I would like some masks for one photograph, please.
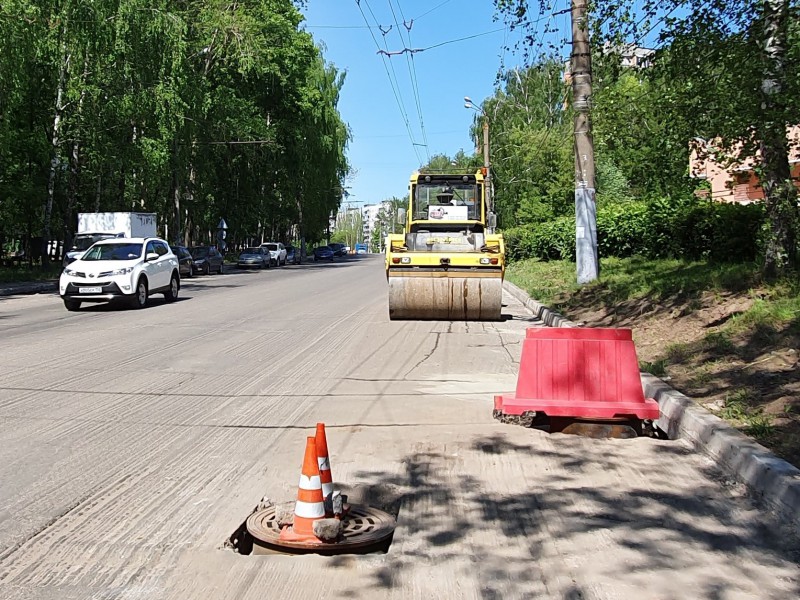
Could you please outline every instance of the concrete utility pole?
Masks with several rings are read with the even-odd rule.
[[[484,165],[486,173],[485,178],[485,192],[487,219],[489,214],[494,212],[493,203],[493,184],[491,172],[491,168],[489,154],[489,125],[488,118],[484,112],[483,127],[483,143]],[[490,227],[490,233],[494,233],[491,229]]]
[[[483,123],[482,127],[483,131],[483,151],[485,175],[484,185],[487,219],[489,213],[494,212],[493,203],[493,189],[491,171],[489,144],[489,121],[488,116],[482,108],[475,106],[470,98],[466,96],[464,98],[466,108],[475,110],[481,114]],[[488,232],[493,233],[493,228],[490,227]]]
[[[576,225],[576,253],[577,283],[584,284],[596,280],[599,274],[599,265],[597,243],[595,191],[595,167],[590,115],[592,87],[591,56],[587,15],[587,0],[572,0],[571,8],[572,36],[571,73],[574,111],[575,193]]]

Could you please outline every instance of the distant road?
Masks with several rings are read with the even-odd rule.
[[[536,324],[518,302],[506,296],[505,320],[497,323],[389,322],[381,256],[353,256],[334,262],[187,279],[178,302],[167,305],[159,295],[146,310],[116,310],[97,304],[69,314],[55,294],[0,297],[0,599],[63,599],[398,598],[799,598],[796,539],[760,512],[706,460],[681,443],[648,439],[603,441],[540,433],[492,420],[492,394],[514,389],[524,328]],[[330,558],[238,555],[223,545],[264,495],[278,502],[295,498],[305,440],[319,420],[326,423],[334,479],[354,498],[365,497],[376,505],[399,507],[398,527],[389,554]]]

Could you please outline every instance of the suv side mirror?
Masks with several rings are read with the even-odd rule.
[[[154,252],[151,252],[146,255],[145,260],[146,262],[150,262],[158,259],[160,255]]]
[[[398,223],[401,224],[405,224],[406,218],[406,212],[405,208],[399,208],[397,212],[396,218]]]

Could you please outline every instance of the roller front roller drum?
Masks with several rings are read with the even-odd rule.
[[[389,315],[391,320],[413,319],[497,321],[501,319],[502,297],[502,277],[424,276],[397,276],[389,274]]]

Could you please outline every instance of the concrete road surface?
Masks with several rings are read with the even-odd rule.
[[[345,261],[187,280],[179,302],[167,305],[159,296],[143,311],[93,306],[69,314],[54,294],[0,298],[0,599],[240,599],[342,598],[787,599],[800,597],[798,539],[761,511],[708,460],[681,443],[648,439],[601,441],[541,432],[495,422],[491,417],[492,395],[515,387],[521,339],[531,319],[517,302],[506,297],[505,321],[496,323],[388,322],[382,263],[378,257],[353,257]],[[277,502],[294,499],[306,439],[318,421],[326,422],[334,479],[354,496],[400,512],[394,542],[387,554],[331,557],[245,556],[224,545],[264,495]]]

